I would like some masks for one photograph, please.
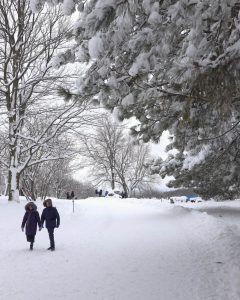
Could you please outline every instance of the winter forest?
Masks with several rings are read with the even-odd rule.
[[[0,231],[3,235],[4,244],[1,257],[5,258],[0,277],[0,298],[4,300],[31,300],[35,295],[32,290],[28,293],[21,288],[25,280],[39,281],[38,269],[42,258],[47,278],[36,285],[37,299],[101,300],[240,300],[240,56],[240,0],[0,0]],[[19,227],[25,232],[32,251],[34,239],[30,240],[26,229],[35,213],[37,228],[41,231],[45,221],[50,241],[49,250],[55,250],[53,232],[56,227],[57,250],[51,258],[44,256],[45,233],[37,233],[38,250],[32,261],[26,253],[22,233],[12,233]],[[10,278],[16,264],[18,273],[26,266],[29,272],[24,279],[17,275],[15,289],[12,289]],[[57,210],[52,231],[48,228],[47,212]],[[53,287],[50,292],[44,288],[49,279]],[[62,274],[57,280],[54,276],[55,269]],[[1,284],[3,274],[10,276]],[[26,214],[20,227],[25,206]],[[14,249],[15,253],[8,255],[9,249]],[[43,211],[40,219],[37,209]]]
[[[30,194],[33,199],[47,195],[62,197],[65,189],[72,185],[77,189],[86,191],[83,197],[96,186],[107,183],[113,190],[117,184],[128,196],[137,191],[139,195],[154,188],[152,184],[169,175],[168,186],[174,188],[190,188],[205,199],[235,199],[239,194],[239,45],[239,1],[192,1],[188,0],[170,1],[121,1],[105,0],[99,1],[47,0],[16,1],[2,0],[0,14],[1,27],[0,78],[0,135],[1,193],[18,202],[19,193]],[[161,136],[166,130],[170,135],[166,146],[167,158],[151,156],[147,142],[159,143]],[[90,165],[91,180],[83,184],[72,178],[72,172]],[[128,125],[127,120],[132,120],[132,126]]]

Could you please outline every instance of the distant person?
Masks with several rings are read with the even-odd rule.
[[[75,194],[74,196],[74,191],[72,191],[71,194],[71,199],[75,199],[74,198]]]
[[[95,193],[95,194],[99,194],[98,190],[96,188]]]
[[[70,195],[68,191],[66,194],[67,199],[70,199]]]
[[[103,196],[102,195],[102,189],[100,189],[99,193],[99,197]]]
[[[127,198],[127,193],[126,192],[122,192],[121,194],[122,198]]]
[[[43,204],[45,207],[42,213],[41,218],[41,224],[43,228],[44,221],[46,223],[46,227],[48,231],[50,243],[50,247],[46,250],[49,250],[54,251],[55,249],[54,230],[54,229],[59,227],[60,223],[60,217],[58,212],[56,208],[52,206],[52,200],[50,199],[46,199],[43,203]]]
[[[108,191],[105,191],[105,198],[108,194]]]
[[[33,245],[35,241],[35,237],[37,229],[37,224],[39,227],[39,231],[40,231],[42,227],[41,225],[40,218],[39,214],[37,210],[37,206],[32,202],[30,202],[24,206],[26,211],[23,218],[22,224],[21,227],[23,232],[25,226],[25,230],[27,241],[30,242],[30,250],[33,250]]]

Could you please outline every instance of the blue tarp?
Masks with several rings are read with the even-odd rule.
[[[188,194],[190,195],[186,195],[187,200],[190,200],[195,199],[199,196],[195,194]]]

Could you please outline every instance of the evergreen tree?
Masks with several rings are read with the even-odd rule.
[[[232,180],[238,176],[236,171],[239,163],[239,83],[240,25],[239,20],[240,0],[207,0],[203,1],[181,0],[159,0],[127,1],[94,0],[90,1],[63,1],[72,12],[77,7],[81,11],[80,18],[76,25],[74,33],[76,44],[71,54],[72,60],[89,63],[87,73],[78,80],[79,94],[90,99],[94,98],[115,113],[121,119],[135,116],[141,123],[133,129],[133,133],[146,142],[150,140],[158,142],[163,131],[167,129],[174,137],[170,147],[178,149],[178,155],[175,159],[179,165],[174,172],[174,176],[181,179],[181,185],[189,185],[188,175],[181,177],[182,173],[202,172],[208,170],[209,179],[217,185],[221,176],[227,188],[238,193],[238,188],[232,187]],[[186,161],[204,152],[204,157],[198,165],[190,170],[184,168]],[[224,169],[226,165],[230,166],[227,182]],[[170,165],[166,170],[171,170],[171,162],[171,158],[164,163]],[[201,183],[204,177],[199,174],[198,179]],[[176,186],[180,184],[176,179]]]

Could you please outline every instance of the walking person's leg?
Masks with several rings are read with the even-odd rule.
[[[50,243],[50,248],[49,246],[48,250],[53,250],[51,251],[55,250],[55,246],[54,235],[54,228],[48,228],[49,237]]]
[[[32,239],[32,240],[30,244],[30,249],[33,250],[33,245],[35,241],[35,236],[33,234]]]
[[[33,235],[27,235],[27,241],[30,242],[30,250],[33,250],[33,245],[35,240],[35,236]]]

